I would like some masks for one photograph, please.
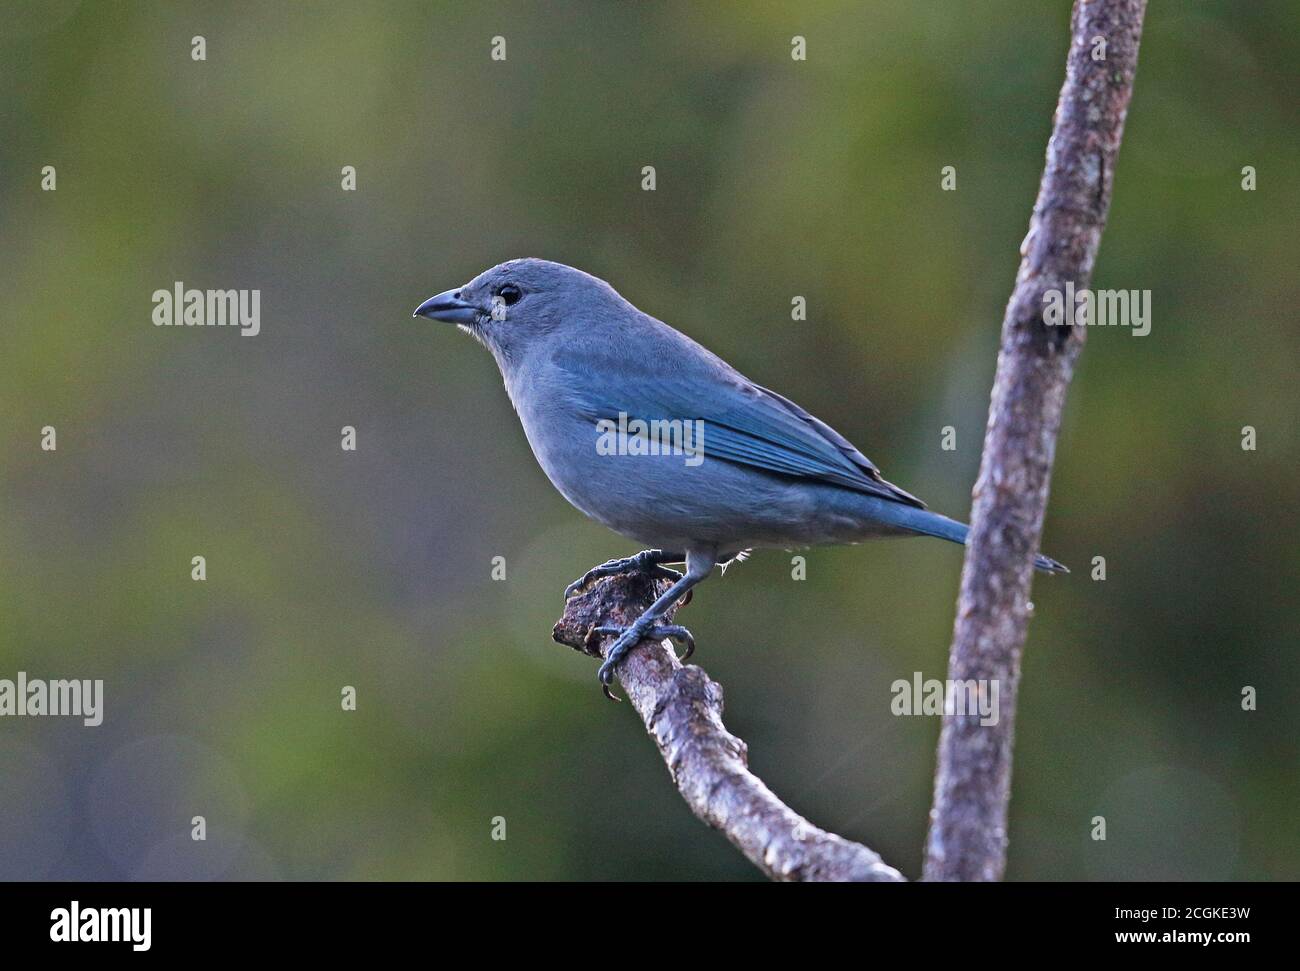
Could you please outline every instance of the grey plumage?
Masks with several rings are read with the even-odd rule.
[[[964,543],[968,527],[926,509],[920,500],[885,480],[873,463],[840,434],[789,400],[756,384],[695,341],[634,307],[604,281],[573,268],[538,259],[519,259],[493,267],[466,284],[425,301],[415,315],[458,323],[492,352],[536,458],[556,488],[580,511],[635,541],[671,552],[658,562],[687,561],[686,590],[718,564],[747,549],[857,542],[868,538],[921,534]],[[679,454],[601,454],[598,423],[619,421],[687,421],[702,432],[701,457],[692,463]],[[652,616],[639,631],[628,631],[616,646],[625,650],[658,621]],[[1039,555],[1035,566],[1053,572],[1065,571],[1056,561]],[[612,648],[601,677],[606,683],[617,658]]]

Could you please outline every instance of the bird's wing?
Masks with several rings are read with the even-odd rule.
[[[823,481],[923,509],[924,502],[884,480],[876,466],[840,434],[790,400],[752,382],[705,350],[710,360],[691,360],[682,368],[680,357],[659,373],[621,368],[618,382],[592,382],[570,368],[566,391],[585,418],[616,420],[621,412],[631,419],[704,420],[704,456],[794,477]]]
[[[841,460],[847,460],[852,466],[858,482],[850,487],[925,509],[925,503],[921,500],[884,479],[878,468],[845,437],[792,401],[766,388],[751,384],[758,392],[787,410],[808,426],[823,446],[828,445],[836,451]]]

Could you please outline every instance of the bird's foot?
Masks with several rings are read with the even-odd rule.
[[[586,637],[588,647],[595,647],[595,642],[606,635],[618,635],[617,640],[611,645],[598,672],[598,676],[605,694],[613,700],[620,700],[610,692],[610,687],[617,665],[636,643],[644,639],[664,640],[669,638],[682,642],[685,651],[678,657],[679,662],[684,662],[691,657],[695,649],[694,637],[685,626],[673,624],[655,624],[644,626],[635,623],[627,628],[605,625],[592,626]]]
[[[590,570],[567,586],[564,595],[566,601],[579,591],[598,578],[633,571],[644,572],[654,578],[669,579],[675,582],[681,579],[682,574],[662,565],[663,562],[674,562],[680,559],[679,555],[651,549],[646,550],[629,557],[612,559]]]

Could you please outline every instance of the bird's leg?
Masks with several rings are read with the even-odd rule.
[[[629,557],[612,559],[586,572],[583,576],[569,584],[564,591],[566,601],[575,593],[598,578],[631,571],[643,572],[654,578],[661,578],[677,580],[683,575],[662,565],[671,562],[682,562],[685,558],[683,554],[654,549],[648,549]]]
[[[694,640],[689,631],[679,625],[662,625],[658,623],[672,607],[708,575],[716,560],[712,555],[687,554],[687,571],[639,617],[625,629],[607,626],[593,628],[588,637],[617,633],[618,637],[606,653],[604,662],[599,669],[598,676],[606,695],[614,698],[609,689],[617,665],[633,646],[643,639],[671,637],[686,643],[686,658],[694,651]]]

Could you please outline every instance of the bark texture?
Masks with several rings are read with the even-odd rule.
[[[868,848],[816,827],[783,803],[748,769],[746,743],[727,731],[722,722],[723,689],[696,665],[683,666],[667,643],[644,639],[630,652],[617,669],[617,680],[656,744],[681,795],[695,816],[723,833],[752,862],[770,878],[783,881],[901,881],[903,877]],[[600,579],[568,600],[553,633],[554,640],[600,658],[615,639],[610,635],[588,645],[587,632],[595,625],[627,626],[671,585],[668,580],[654,580],[642,574],[621,574]],[[663,622],[670,623],[675,608]]]
[[[1014,288],[1006,311],[979,476],[973,492],[972,526],[964,566],[950,657],[949,678],[999,683],[1000,718],[996,726],[980,727],[978,716],[945,715],[939,746],[934,799],[923,871],[928,880],[998,880],[1005,868],[1007,815],[1020,662],[1028,617],[1033,555],[1038,549],[1065,395],[1087,330],[1083,327],[1049,326],[1044,321],[1044,293],[1087,288],[1109,207],[1115,165],[1135,76],[1145,0],[1075,0],[1066,77],[1059,99],[1043,175]]]

